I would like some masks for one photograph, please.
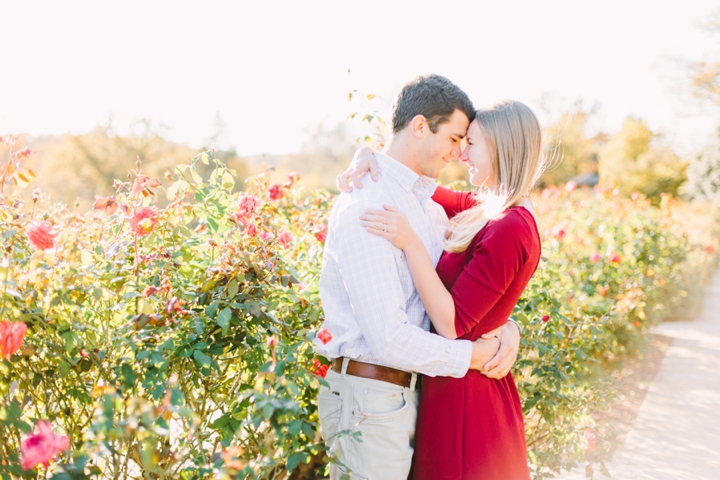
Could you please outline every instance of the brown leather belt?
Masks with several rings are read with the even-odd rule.
[[[346,373],[354,376],[382,381],[408,388],[410,388],[412,379],[412,374],[407,372],[384,366],[349,360]],[[332,361],[332,369],[338,373],[342,373],[343,356]],[[417,374],[417,378],[415,388],[419,390],[421,382],[422,375]]]

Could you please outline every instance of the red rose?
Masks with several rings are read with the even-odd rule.
[[[23,322],[14,322],[2,321],[0,324],[0,356],[8,360],[20,347],[27,330],[27,325]]]
[[[314,375],[321,376],[319,377],[325,378],[328,370],[329,370],[329,365],[322,365],[318,359],[314,359],[313,366],[309,371]]]
[[[333,336],[331,332],[326,328],[324,328],[319,331],[316,338],[320,339],[323,344],[326,344],[330,342],[333,338]]]
[[[279,183],[275,183],[268,189],[268,193],[269,197],[273,200],[278,200],[284,197],[284,193],[280,184]]]
[[[54,241],[58,234],[58,232],[54,230],[53,225],[48,221],[32,221],[26,229],[26,234],[31,245],[37,250],[43,250],[52,248],[55,246]]]
[[[545,315],[542,317],[542,321],[547,323],[550,319],[551,318],[547,315]]]
[[[131,229],[136,235],[141,236],[149,234],[155,227],[158,221],[158,215],[156,210],[152,207],[142,207],[144,208],[137,209],[129,221]]]

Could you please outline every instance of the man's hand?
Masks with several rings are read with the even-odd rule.
[[[489,378],[498,379],[502,378],[507,375],[516,361],[520,342],[520,333],[516,325],[512,322],[508,321],[505,325],[482,336],[481,338],[486,339],[497,338],[500,343],[500,347],[492,359],[480,369],[481,373]]]

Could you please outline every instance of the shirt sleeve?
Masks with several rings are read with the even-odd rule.
[[[431,199],[442,206],[449,218],[451,218],[457,214],[476,205],[476,202],[472,192],[466,191],[455,191],[438,185]]]
[[[410,323],[405,312],[406,303],[399,275],[397,262],[404,261],[389,241],[369,233],[359,224],[359,215],[369,208],[378,206],[367,202],[359,202],[350,206],[342,213],[337,225],[338,243],[336,261],[350,301],[353,315],[373,356],[388,366],[402,370],[422,373],[431,376],[463,377],[469,368],[473,347],[469,341],[445,339]]]
[[[529,257],[527,242],[531,241],[530,229],[522,218],[516,217],[514,213],[507,212],[506,217],[488,224],[482,232],[482,237],[475,245],[471,243],[472,257],[458,277],[450,290],[456,309],[455,326],[458,337],[464,335],[481,323],[483,334],[505,324],[511,312],[498,312],[490,317],[488,314],[505,293]]]

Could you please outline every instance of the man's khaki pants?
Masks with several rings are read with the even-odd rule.
[[[345,359],[341,374],[329,369],[325,379],[330,387],[320,387],[318,402],[322,436],[336,462],[331,464],[331,480],[405,480],[411,468],[419,394],[414,388],[406,388],[386,382],[346,375],[347,359]]]

